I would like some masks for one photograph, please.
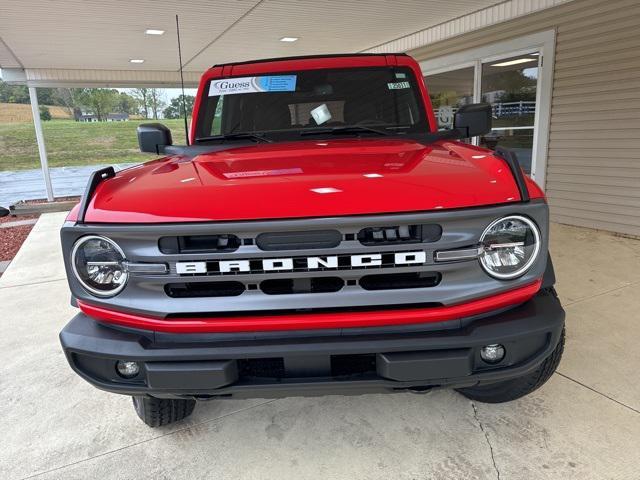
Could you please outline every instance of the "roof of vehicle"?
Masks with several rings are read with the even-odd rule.
[[[376,53],[352,53],[330,54],[300,55],[302,56],[275,57],[262,59],[257,59],[238,62],[232,62],[221,64],[216,64],[211,68],[219,67],[240,65],[281,61],[289,61],[313,59],[341,57],[364,57],[387,56],[407,56],[407,53],[399,53],[384,54]]]

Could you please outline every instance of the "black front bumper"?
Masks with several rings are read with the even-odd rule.
[[[269,397],[386,392],[402,390],[422,390],[434,387],[462,387],[499,381],[521,376],[535,369],[555,349],[564,325],[564,311],[555,295],[550,290],[541,290],[534,298],[515,308],[478,318],[408,327],[368,328],[321,331],[276,332],[248,334],[161,334],[145,331],[127,331],[105,326],[82,314],[76,315],[59,335],[70,366],[86,380],[100,389],[128,395],[149,395],[168,398]],[[480,359],[480,347],[490,344],[503,344],[506,350],[505,358],[497,365],[489,365]],[[135,361],[141,364],[141,372],[135,379],[123,379],[117,373],[115,365],[117,360]]]

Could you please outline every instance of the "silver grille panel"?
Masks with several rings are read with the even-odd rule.
[[[70,265],[69,253],[74,242],[83,235],[94,234],[105,235],[118,243],[131,263],[161,263],[168,266],[168,273],[163,275],[133,272],[125,289],[118,295],[109,299],[97,299],[84,290],[70,273],[68,279],[74,296],[95,304],[159,316],[216,312],[233,313],[284,310],[368,307],[424,303],[455,304],[490,295],[530,283],[542,276],[546,265],[546,252],[548,248],[548,211],[546,203],[534,201],[494,207],[409,214],[270,221],[143,225],[83,225],[65,224],[62,231],[63,250],[68,273]],[[540,227],[542,239],[540,258],[526,274],[516,280],[502,281],[493,279],[484,272],[475,258],[434,262],[435,252],[475,247],[485,227],[499,217],[513,214],[525,215],[533,219]],[[334,248],[264,251],[254,244],[243,244],[231,252],[165,254],[160,251],[158,241],[165,236],[234,234],[241,238],[255,238],[262,233],[277,232],[325,231],[338,230],[344,239]],[[420,225],[437,224],[442,226],[442,235],[437,241],[402,245],[363,245],[357,238],[358,232],[367,227],[384,227],[390,225]],[[272,279],[308,279],[337,276],[344,281],[344,287],[335,292],[267,295],[259,287],[260,283]],[[440,282],[428,288],[390,288],[386,290],[367,290],[358,283],[364,276],[375,274],[411,274],[420,273],[439,275]],[[230,281],[244,284],[243,293],[233,296],[172,298],[165,291],[165,285]],[[424,252],[424,261],[406,264],[396,261],[395,254]],[[338,267],[309,268],[308,259],[319,257],[327,262],[334,257],[338,259]],[[220,273],[221,262],[248,261],[249,268]],[[380,265],[351,265],[351,259],[363,255],[369,257],[380,255]],[[263,268],[264,261],[290,259],[292,268]]]

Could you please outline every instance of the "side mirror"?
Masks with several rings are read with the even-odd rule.
[[[150,123],[146,124],[142,124],[137,127],[137,134],[140,151],[149,153],[160,154],[164,153],[165,148],[172,145],[172,138],[170,129],[164,125],[159,123]]]
[[[461,138],[468,138],[489,133],[492,129],[492,112],[491,105],[487,103],[479,103],[461,106],[455,114],[454,121],[454,128],[459,130]]]

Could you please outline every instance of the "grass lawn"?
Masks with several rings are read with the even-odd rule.
[[[141,162],[153,159],[153,155],[139,153],[135,128],[141,123],[153,122],[153,120],[131,120],[127,122],[107,122],[85,123],[63,120],[42,121],[49,164],[51,167],[62,166]],[[31,169],[39,168],[40,164],[33,123],[0,123],[0,171]],[[178,144],[184,143],[184,124],[182,119],[174,120],[159,120],[171,129],[174,142]]]

